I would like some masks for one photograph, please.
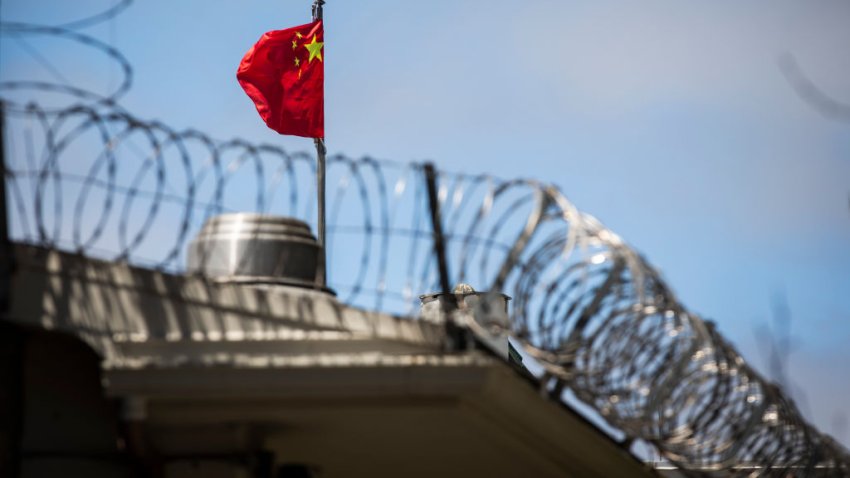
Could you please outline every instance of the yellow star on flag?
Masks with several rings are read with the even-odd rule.
[[[308,49],[309,55],[308,63],[311,62],[314,58],[318,58],[319,60],[323,62],[322,54],[323,42],[317,42],[317,38],[315,33],[310,43],[305,44],[304,47]]]

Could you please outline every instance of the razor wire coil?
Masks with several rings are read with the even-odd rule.
[[[627,437],[646,441],[685,473],[721,472],[749,476],[850,476],[850,457],[845,449],[807,423],[782,391],[755,372],[709,322],[685,308],[648,262],[593,217],[582,213],[555,187],[532,180],[502,180],[489,175],[440,174],[440,194],[449,260],[458,281],[484,285],[512,296],[511,331],[556,385],[566,387]],[[117,64],[123,76],[116,88],[103,94],[60,82],[21,80],[0,82],[11,147],[4,178],[9,191],[13,240],[104,259],[147,265],[170,272],[183,272],[186,244],[207,219],[227,211],[248,211],[297,217],[313,223],[316,170],[313,155],[243,140],[218,141],[196,130],[178,131],[161,122],[143,120],[122,109],[117,102],[132,85],[132,66],[117,49],[77,30],[114,18],[132,2],[121,0],[100,14],[55,26],[3,22],[0,33],[7,37],[48,35],[70,40],[100,51]],[[422,165],[333,155],[328,158],[328,257],[331,284],[345,302],[374,310],[414,315],[417,295],[437,288]],[[21,92],[60,93],[74,102],[64,107],[43,107],[31,99],[19,98]]]

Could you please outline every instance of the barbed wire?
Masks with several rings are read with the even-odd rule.
[[[291,154],[277,146],[252,144],[243,140],[217,141],[195,130],[176,131],[157,121],[147,122],[120,111],[104,111],[81,105],[54,113],[31,105],[9,126],[13,133],[10,138],[41,137],[37,150],[11,155],[6,179],[11,196],[14,239],[69,250],[92,257],[143,264],[171,272],[184,272],[186,245],[209,217],[226,212],[248,211],[289,216],[314,224],[315,159],[306,153]],[[332,278],[351,278],[351,283],[331,282],[348,302],[384,310],[387,296],[404,297],[403,303],[394,305],[393,312],[412,314],[419,294],[433,290],[437,275],[430,252],[431,237],[421,166],[335,155],[328,157],[328,175],[331,185],[328,196],[329,252]],[[499,250],[503,255],[512,247],[511,220],[515,229],[525,225],[521,208],[530,204],[529,198],[513,197],[510,185],[491,177],[442,174],[442,195],[447,220],[457,232],[449,235],[463,276],[483,283]],[[493,204],[511,196],[516,203],[503,209],[495,222],[487,221]],[[239,191],[233,198],[228,191]]]
[[[685,308],[647,261],[593,217],[582,213],[556,187],[533,180],[502,180],[493,176],[439,173],[439,197],[445,226],[448,261],[457,280],[513,295],[511,331],[523,348],[543,366],[545,386],[553,390],[568,389],[630,439],[642,439],[686,473],[713,471],[757,476],[848,476],[850,461],[846,450],[808,424],[781,390],[756,373],[710,323]],[[225,212],[255,212],[299,218],[314,226],[315,161],[312,155],[239,139],[219,141],[193,129],[178,131],[161,122],[143,120],[122,109],[116,102],[132,85],[131,65],[116,49],[76,30],[111,18],[131,4],[125,0],[98,14],[56,27],[3,22],[2,35],[51,35],[79,42],[102,52],[120,67],[124,78],[114,90],[102,94],[59,82],[21,80],[0,82],[4,110],[9,113],[6,182],[10,197],[13,240],[112,261],[122,261],[177,273],[185,272],[186,244],[209,218]],[[422,165],[335,155],[328,157],[328,258],[330,285],[346,303],[380,311],[415,316],[418,295],[436,290],[438,282]],[[63,107],[42,107],[31,98],[20,98],[22,93],[57,92],[74,102]]]
[[[751,368],[733,346],[718,333],[714,325],[683,307],[655,270],[643,258],[590,216],[582,215],[578,221],[569,223],[577,237],[572,247],[563,232],[542,236],[536,246],[528,247],[520,267],[511,273],[503,288],[515,294],[512,330],[530,355],[536,358],[551,378],[546,387],[556,390],[566,386],[583,402],[591,405],[605,420],[631,439],[640,439],[653,445],[663,456],[684,471],[701,472],[719,471],[755,476],[847,476],[850,471],[850,457],[845,449],[813,428],[801,416],[796,406],[782,391]],[[564,199],[552,190],[548,216],[557,222]]]
[[[93,106],[117,107],[117,100],[130,90],[132,83],[132,67],[127,59],[115,48],[89,35],[77,32],[66,27],[37,25],[26,23],[3,21],[0,25],[0,35],[17,39],[29,36],[48,36],[72,41],[102,53],[119,67],[122,77],[118,85],[113,91],[101,93],[79,86],[68,83],[57,71],[47,59],[31,50],[29,52],[47,69],[57,77],[55,81],[37,80],[14,80],[0,81],[0,93],[8,91],[28,91],[38,93],[53,93],[66,96]],[[3,100],[7,112],[26,112],[29,101],[20,101],[16,96],[4,95]],[[67,108],[63,106],[47,110],[56,113]],[[71,24],[86,25],[82,20]]]

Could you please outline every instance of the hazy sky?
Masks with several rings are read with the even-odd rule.
[[[850,124],[827,120],[795,94],[777,64],[781,54],[792,53],[805,73],[831,97],[850,104],[850,3],[843,1],[805,2],[705,2],[429,1],[425,2],[329,0],[325,8],[326,128],[329,151],[406,161],[430,159],[443,169],[459,172],[490,172],[506,178],[528,176],[554,182],[583,210],[596,216],[648,257],[659,268],[687,307],[711,319],[757,365],[765,364],[759,346],[767,340],[759,330],[771,321],[772,295],[784,292],[792,317],[791,379],[803,391],[804,409],[820,428],[850,444],[846,418],[850,413],[850,163]],[[310,1],[140,0],[115,21],[86,31],[115,44],[134,65],[134,87],[121,104],[140,118],[159,118],[177,129],[194,127],[222,140],[235,136],[282,145],[291,150],[310,150],[310,140],[279,137],[264,126],[234,78],[239,59],[263,32],[309,22]],[[2,19],[58,24],[103,9],[107,1],[4,0]],[[62,56],[75,66],[70,74],[107,89],[119,75],[104,58],[81,51]],[[33,67],[17,62],[16,44],[4,38],[2,77]],[[42,53],[65,52],[68,46],[57,42]]]

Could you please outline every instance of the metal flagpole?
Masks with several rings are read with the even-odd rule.
[[[317,233],[319,245],[319,249],[316,279],[316,283],[319,288],[323,289],[327,288],[326,247],[325,215],[326,150],[324,138],[315,138],[314,141],[317,153]],[[324,0],[314,0],[312,7],[312,13],[313,21],[322,20]]]
[[[318,205],[317,210],[317,231],[319,246],[316,281],[319,288],[326,288],[327,284],[326,263],[326,242],[325,219],[325,180],[326,150],[324,140],[320,138],[314,138],[317,154],[317,201]]]

